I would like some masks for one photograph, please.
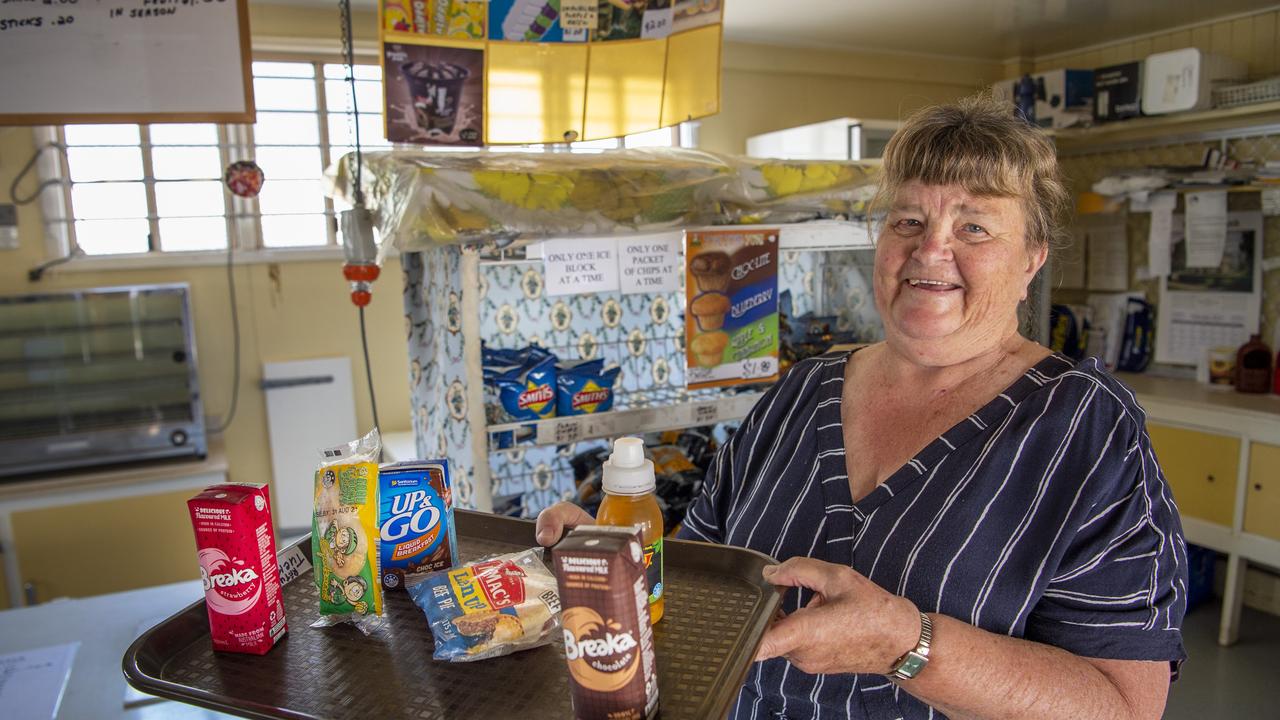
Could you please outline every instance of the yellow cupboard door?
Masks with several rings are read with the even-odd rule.
[[[1250,459],[1244,523],[1244,532],[1280,540],[1280,447],[1261,443],[1252,443],[1250,450]]]
[[[24,583],[33,585],[37,603],[60,597],[83,597],[199,578],[199,569],[186,501],[197,491],[188,489],[178,491],[15,512],[11,516],[15,551]]]
[[[1148,431],[1161,468],[1172,489],[1175,501],[1181,514],[1228,527],[1233,525],[1235,489],[1239,468],[1240,440],[1236,438],[1153,424],[1148,424]]]

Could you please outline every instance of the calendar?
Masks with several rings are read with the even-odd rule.
[[[1251,334],[1259,332],[1261,300],[1262,215],[1257,212],[1228,213],[1227,236],[1221,264],[1210,268],[1189,267],[1186,261],[1187,251],[1183,236],[1181,219],[1175,216],[1171,237],[1172,259],[1170,275],[1161,279],[1156,338],[1156,362],[1195,366],[1206,362],[1209,350],[1218,347],[1237,348],[1248,340]]]

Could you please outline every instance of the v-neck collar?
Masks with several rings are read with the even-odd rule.
[[[822,489],[827,509],[828,527],[832,538],[850,538],[849,543],[836,543],[841,558],[831,558],[834,562],[850,563],[853,540],[867,517],[879,507],[931,472],[948,455],[1001,422],[1028,395],[1073,367],[1074,363],[1058,353],[1053,353],[1039,361],[988,403],[950,428],[932,441],[873,490],[857,502],[853,501],[848,481],[824,483]],[[819,447],[844,447],[842,419],[843,382],[833,384],[839,389],[834,399],[819,403]],[[844,378],[849,358],[855,350],[845,355],[841,362],[831,364],[827,369],[828,377]]]

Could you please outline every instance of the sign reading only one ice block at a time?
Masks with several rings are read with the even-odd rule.
[[[691,389],[752,383],[777,379],[778,372],[778,305],[777,290],[778,230],[716,230],[689,232],[686,236],[686,353],[688,369],[688,384]]]

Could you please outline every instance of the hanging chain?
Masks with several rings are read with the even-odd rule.
[[[353,170],[354,186],[353,198],[355,207],[363,207],[364,201],[361,177],[362,167],[362,151],[360,139],[359,116],[356,94],[356,82],[354,76],[354,54],[350,0],[339,0],[341,21],[341,38],[343,59],[346,72],[346,79],[349,85],[351,109],[348,119],[354,136],[355,157]]]

